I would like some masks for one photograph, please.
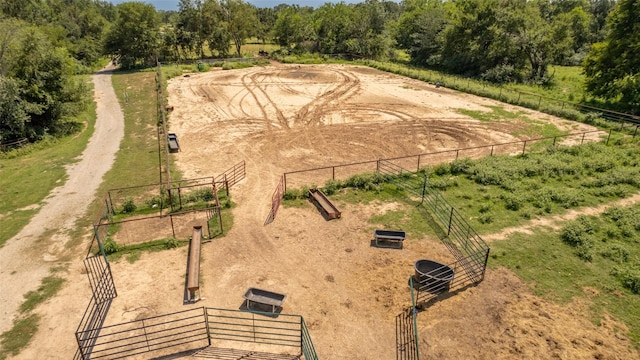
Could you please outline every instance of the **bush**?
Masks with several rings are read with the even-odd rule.
[[[620,263],[624,263],[628,262],[630,253],[627,249],[622,246],[618,245],[614,245],[609,248],[601,252],[600,255],[615,262]]]
[[[523,198],[522,197],[515,194],[511,194],[507,193],[508,194],[503,194],[502,193],[501,198],[505,203],[505,208],[509,210],[516,211],[517,211],[522,208],[525,202]]]
[[[339,189],[343,187],[342,183],[340,181],[331,179],[325,183],[324,189],[324,193],[327,195],[332,195],[336,193]]]
[[[113,240],[112,239],[108,239],[104,242],[103,247],[103,249],[106,255],[114,254],[115,253],[119,251],[120,249],[119,245]]]
[[[168,240],[167,238],[164,245],[166,249],[171,249],[179,247],[181,244],[182,243],[178,240],[174,238],[169,238]]]
[[[612,270],[611,274],[620,280],[623,286],[631,291],[636,294],[640,294],[640,270],[627,267],[616,267]]]
[[[127,198],[123,204],[122,213],[132,213],[136,211],[137,207],[133,199],[131,198]]]
[[[576,247],[576,255],[581,259],[585,261],[591,262],[593,259],[593,245],[590,241],[589,243],[582,244]]]
[[[293,190],[288,190],[284,192],[283,197],[284,200],[295,200],[301,198],[302,198],[300,189],[291,189]]]
[[[577,220],[567,223],[561,231],[561,235],[560,236],[563,242],[575,247],[584,246],[590,246],[593,244],[593,240],[592,235],[594,232],[593,226],[589,220],[589,219],[584,216],[580,216]]]
[[[469,173],[469,172],[473,165],[473,160],[467,157],[468,158],[458,159],[451,162],[449,168],[450,168],[450,172],[452,175],[465,174]]]
[[[450,168],[448,164],[444,163],[442,164],[436,165],[432,170],[435,175],[441,176],[446,175],[450,173]]]
[[[479,223],[484,224],[489,224],[493,222],[493,214],[489,212],[484,212],[486,213],[482,213],[478,218]]]

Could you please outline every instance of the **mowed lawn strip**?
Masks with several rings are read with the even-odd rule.
[[[165,166],[164,148],[158,146],[158,123],[160,119],[158,111],[156,87],[156,68],[133,72],[114,72],[112,79],[113,86],[120,103],[125,119],[125,134],[113,165],[111,169],[105,174],[103,182],[97,192],[98,197],[92,205],[87,222],[95,221],[104,208],[104,197],[110,189],[143,185],[158,184],[160,180],[160,163]],[[172,165],[172,178],[179,179],[179,174]],[[148,187],[140,190],[141,193],[152,189]],[[162,179],[166,182],[166,176],[163,172]],[[134,191],[127,194],[133,195]]]

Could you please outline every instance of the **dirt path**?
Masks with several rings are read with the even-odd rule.
[[[83,215],[92,201],[105,173],[110,169],[124,133],[124,124],[123,115],[111,83],[111,67],[107,67],[93,76],[94,90],[94,97],[97,104],[97,119],[94,132],[79,162],[70,165],[67,169],[68,179],[64,185],[54,189],[44,201],[39,212],[33,217],[28,225],[0,249],[0,283],[2,287],[0,294],[0,307],[2,311],[0,318],[0,334],[10,328],[26,292],[35,290],[40,284],[41,279],[48,275],[50,266],[58,261],[66,243],[70,240],[68,232],[74,228],[77,219]],[[42,239],[42,234],[52,234]]]
[[[584,207],[567,211],[566,213],[555,216],[541,218],[533,220],[526,225],[506,228],[497,233],[482,236],[483,239],[488,242],[492,242],[498,240],[503,240],[514,233],[533,234],[533,232],[536,228],[545,227],[557,230],[561,228],[566,221],[575,220],[578,216],[583,215],[588,216],[601,214],[608,208],[615,206],[629,206],[640,202],[640,192],[631,197],[593,207]]]

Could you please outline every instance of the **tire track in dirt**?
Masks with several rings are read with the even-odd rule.
[[[339,83],[333,88],[327,91],[302,107],[294,117],[294,122],[307,126],[321,124],[322,115],[336,109],[336,105],[330,106],[331,102],[335,102],[339,100],[344,102],[354,95],[360,88],[360,79],[351,72],[348,71],[332,69],[335,74],[339,75]]]
[[[271,108],[277,119],[279,125],[283,128],[289,128],[289,125],[283,113],[278,107],[277,103],[273,101],[267,92],[261,86],[258,77],[262,76],[267,77],[268,72],[261,70],[257,72],[250,72],[242,76],[241,80],[245,90],[252,96],[255,101],[254,105],[260,109],[264,119],[268,123],[268,128],[272,128],[272,123],[269,117],[269,113],[268,108]],[[240,104],[240,105],[242,109],[242,104]]]

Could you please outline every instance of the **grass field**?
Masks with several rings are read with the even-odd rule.
[[[537,295],[565,305],[574,298],[583,298],[590,306],[592,320],[597,323],[608,313],[620,320],[629,328],[628,334],[636,346],[640,346],[640,294],[626,286],[615,274],[620,267],[627,267],[635,276],[636,286],[640,286],[640,243],[632,238],[610,234],[614,227],[606,217],[593,217],[589,220],[601,230],[594,236],[598,243],[590,260],[581,259],[577,254],[576,248],[562,241],[561,232],[542,229],[531,235],[516,234],[505,240],[492,243],[492,255],[489,263],[492,267],[504,266],[515,272],[519,277],[526,281]],[[631,208],[636,214],[640,209],[637,205]],[[640,231],[636,230],[634,235],[636,239],[640,235]],[[623,254],[617,257],[611,254]]]

